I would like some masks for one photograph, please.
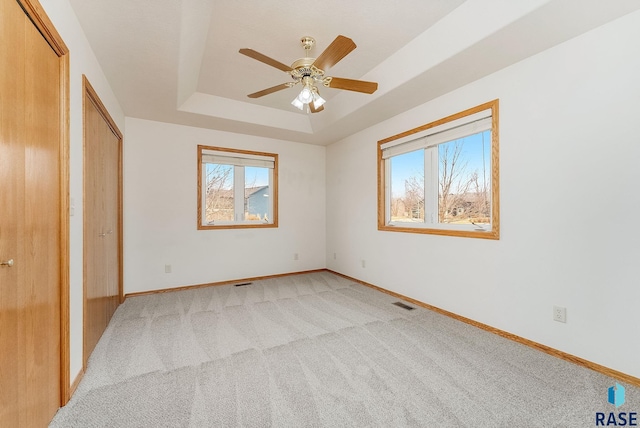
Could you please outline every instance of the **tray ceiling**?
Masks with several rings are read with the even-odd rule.
[[[639,8],[640,0],[619,0],[612,2],[597,0],[524,0],[516,1],[405,0],[401,2],[384,0],[326,0],[317,4],[282,0],[248,1],[226,0],[69,0],[126,116],[323,145],[328,144],[487,75]],[[290,104],[300,87],[291,88],[254,100],[245,95],[291,80],[287,74],[238,53],[239,48],[251,48],[288,65],[305,54],[299,42],[302,36],[313,36],[317,41],[311,56],[317,56],[339,33],[353,39],[358,47],[330,70],[328,75],[379,82],[379,90],[372,95],[329,89],[322,89],[322,95],[327,101],[324,112],[312,114],[301,112]]]

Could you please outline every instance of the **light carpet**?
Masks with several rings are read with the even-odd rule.
[[[49,427],[502,427],[595,427],[596,412],[640,412],[640,390],[626,384],[626,403],[618,409],[607,402],[607,390],[615,380],[420,307],[410,311],[391,304],[398,299],[328,272],[317,272],[256,281],[247,286],[217,286],[129,298],[120,306],[89,360],[87,372],[70,402],[58,412]]]

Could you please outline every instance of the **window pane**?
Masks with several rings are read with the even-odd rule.
[[[389,158],[392,166],[390,168],[391,188],[390,196],[391,204],[390,211],[391,221],[398,222],[424,222],[425,205],[424,204],[424,150],[422,149]]]
[[[277,204],[278,185],[277,181],[278,155],[273,153],[256,152],[220,147],[198,145],[198,188],[201,193],[198,199],[198,230],[206,230],[244,228],[263,228],[278,227]]]
[[[438,188],[438,197],[439,201],[438,214],[440,223],[490,225],[491,201],[491,131],[486,131],[438,145],[438,156],[439,160],[438,175],[439,179]]]
[[[251,167],[247,166],[245,168],[245,184],[244,195],[245,199],[244,220],[254,220],[266,222],[271,221],[271,202],[272,198],[269,183],[270,169],[263,167]]]
[[[205,224],[220,221],[234,221],[234,194],[233,190],[234,176],[233,172],[235,168],[231,165],[215,164],[205,164],[206,168],[205,193],[206,204],[205,215]]]

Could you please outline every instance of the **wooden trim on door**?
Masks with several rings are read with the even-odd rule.
[[[123,249],[124,235],[123,230],[124,226],[123,221],[123,138],[121,135],[118,140],[118,202],[117,200],[118,208],[118,265],[119,273],[118,271],[119,281],[119,304],[123,303],[125,299],[124,293],[123,254]]]
[[[85,101],[87,96],[118,141],[118,187],[117,206],[118,242],[117,246],[118,250],[118,304],[124,303],[123,274],[123,135],[117,125],[86,76],[83,73],[82,78],[83,131],[83,153],[86,153],[86,120],[85,116],[86,108]],[[82,371],[86,371],[86,362],[88,358],[88,352],[86,344],[86,336],[87,304],[86,298],[87,292],[86,286],[87,282],[86,274],[83,269],[83,363]],[[83,180],[83,204],[86,204],[86,191]],[[83,233],[86,234],[86,219],[83,223]],[[83,164],[83,178],[86,176],[85,167],[87,166]],[[83,212],[87,211],[83,205]]]
[[[83,378],[84,374],[84,369],[81,369],[77,375],[76,375],[75,379],[71,385],[70,388],[70,395],[72,395],[76,390],[80,383]]]
[[[82,198],[83,204],[82,208],[83,218],[83,222],[82,226],[83,232],[83,260],[82,293],[82,319],[83,323],[82,330],[82,373],[86,372],[87,349],[86,342],[87,316],[87,275],[85,266],[86,262],[86,237],[88,233],[87,228],[86,214],[87,208],[86,193],[87,181],[86,177],[87,173],[86,150],[87,150],[86,133],[86,113],[87,109],[86,102],[87,80],[83,74],[82,91],[82,154],[83,158],[82,165],[83,170],[82,173],[83,185]]]
[[[116,124],[109,112],[100,99],[92,85],[90,83],[87,77],[83,74],[82,78],[83,80],[83,94],[87,94],[94,104],[97,109],[101,115],[105,120],[113,133],[120,139],[122,139],[123,135]]]
[[[123,276],[123,135],[117,125],[100,99],[87,77],[83,73],[83,94],[86,94],[90,99],[111,130],[118,139],[118,208],[118,223],[119,233],[118,240],[119,262],[119,303],[124,303]],[[83,123],[83,136],[84,134],[84,121]]]
[[[60,385],[61,406],[65,405],[70,398],[70,322],[69,299],[70,286],[69,265],[70,237],[69,200],[70,178],[69,174],[70,152],[70,95],[69,91],[70,73],[69,50],[38,0],[17,0],[21,7],[60,59],[60,121],[61,125],[60,140],[60,216],[61,220],[60,229]]]
[[[72,394],[70,387],[70,281],[69,267],[70,263],[70,147],[69,143],[70,129],[69,119],[70,115],[69,78],[69,55],[65,55],[61,61],[63,90],[63,105],[61,109],[63,125],[61,129],[62,134],[61,139],[63,145],[60,155],[60,175],[62,200],[60,204],[61,216],[60,262],[61,266],[61,289],[60,298],[61,310],[60,339],[61,361],[61,394],[62,406],[68,402]]]
[[[62,38],[57,31],[38,0],[17,0],[19,4],[54,51],[59,57],[63,57],[69,53],[69,50]]]

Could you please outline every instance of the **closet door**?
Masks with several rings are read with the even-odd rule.
[[[62,120],[61,103],[61,72],[60,59],[15,0],[0,0],[0,384],[0,427],[40,427],[48,424],[61,403],[60,323],[61,275],[61,193],[60,189]]]
[[[84,322],[84,360],[85,364],[107,326],[121,299],[121,181],[121,135],[111,120],[99,99],[85,78],[84,121],[84,280],[85,287]]]
[[[107,324],[120,303],[121,277],[121,236],[122,232],[120,221],[120,191],[121,187],[120,176],[120,165],[121,139],[109,129],[108,134],[105,129],[103,151],[105,167],[104,174],[105,185],[104,190],[104,198],[106,202],[104,206],[105,242],[105,266],[107,278],[107,299],[105,303],[107,318]]]

